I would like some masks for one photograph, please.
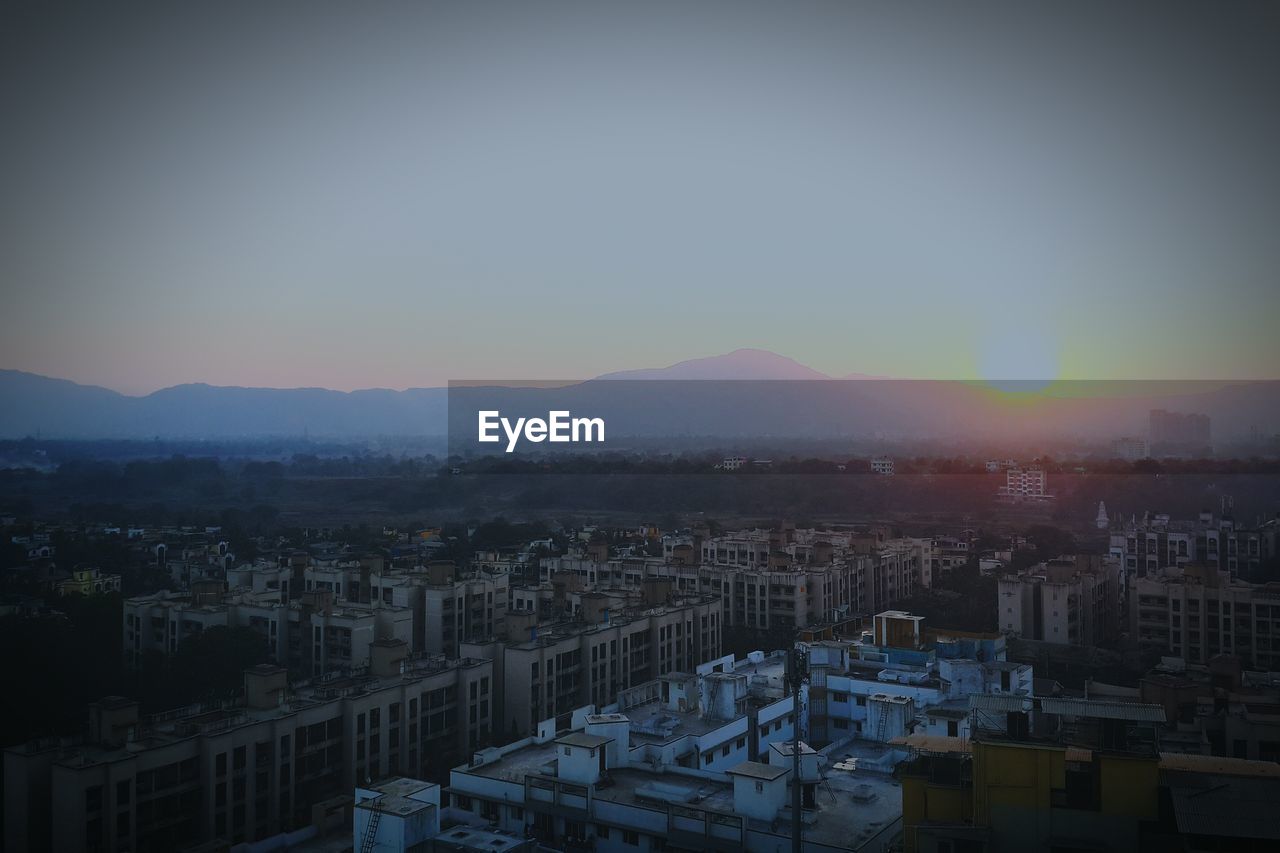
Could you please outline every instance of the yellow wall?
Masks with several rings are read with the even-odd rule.
[[[1133,758],[1111,755],[1103,755],[1095,757],[1100,763],[1100,806],[1103,813],[1153,819],[1157,817],[1158,803],[1159,769],[1158,760],[1150,758]]]
[[[991,810],[1002,808],[1050,810],[1053,790],[1064,789],[1066,781],[1066,749],[1060,746],[978,741],[971,744],[973,789],[932,784],[924,777],[903,773],[901,777],[905,851],[912,853],[917,849],[916,827],[926,822],[947,823],[971,823],[977,827],[991,827]],[[1158,759],[1094,753],[1100,788],[1100,814],[1115,818],[1156,819],[1158,805],[1159,768]]]
[[[902,775],[901,782],[904,836],[904,846],[906,853],[913,853],[916,849],[916,836],[915,827],[926,822],[939,822],[962,823],[970,819],[972,812],[972,789],[932,784],[920,776]]]
[[[1048,809],[1050,805],[1050,791],[1065,786],[1065,750],[1061,748],[1014,744],[975,742],[973,746],[974,756],[973,772],[974,776],[975,824],[984,826],[989,824],[990,809],[994,806],[1008,805],[1026,808]]]

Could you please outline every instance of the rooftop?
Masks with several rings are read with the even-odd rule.
[[[752,761],[745,761],[725,771],[731,775],[737,775],[770,781],[774,780],[789,773],[789,768],[782,765],[773,765]]]
[[[365,800],[354,805],[358,809],[376,810],[385,813],[400,816],[406,816],[435,808],[434,804],[396,795],[385,794],[379,797]]]
[[[804,812],[805,838],[824,845],[855,849],[901,817],[901,794],[898,782],[892,777],[892,754],[901,752],[883,744],[851,740],[828,758],[835,763],[823,768],[824,782],[819,786],[817,809]],[[728,777],[710,778],[697,771],[669,768],[664,772],[654,772],[645,765],[609,769],[608,784],[596,786],[592,795],[596,800],[655,809],[674,803],[725,814],[734,814],[733,787]],[[521,784],[528,775],[554,776],[557,759],[555,742],[524,746],[480,767],[459,767],[455,772]],[[782,844],[789,835],[788,810],[781,811],[775,829],[766,823],[751,822],[752,830],[776,834]]]
[[[578,732],[573,732],[556,738],[554,742],[561,745],[582,747],[592,749],[600,747],[608,743],[612,742],[612,738]]]

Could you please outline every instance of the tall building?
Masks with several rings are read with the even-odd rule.
[[[286,667],[317,676],[335,670],[368,665],[372,643],[385,639],[401,639],[413,648],[413,610],[389,605],[335,604],[330,590],[307,591],[297,602],[281,603],[278,592],[260,594],[242,590],[225,591],[220,581],[207,581],[197,585],[190,593],[162,592],[125,599],[123,610],[123,640],[126,665],[137,668],[146,654],[175,655],[182,643],[213,627],[242,627],[258,632],[266,642],[271,660]]]
[[[462,644],[463,654],[491,660],[498,678],[498,704],[503,735],[527,735],[540,720],[568,715],[573,709],[588,705],[603,706],[615,701],[619,692],[670,673],[691,672],[698,662],[719,657],[723,630],[721,600],[712,596],[673,598],[663,603],[623,607],[611,596],[599,593],[587,595],[579,618],[541,625],[533,614],[523,623],[511,618],[507,637]]]
[[[1123,594],[1119,564],[1114,558],[1092,555],[1075,555],[1036,565],[1014,575],[1001,577],[998,582],[999,625],[1003,632],[1018,638],[1063,644],[1089,646],[1114,643],[1119,637],[1122,598]]]
[[[1131,624],[1135,630],[1138,646],[1182,658],[1191,663],[1200,664],[1219,654],[1234,655],[1253,668],[1268,671],[1280,670],[1280,583],[1252,584],[1233,578],[1229,572],[1199,564],[1189,563],[1138,579],[1132,585],[1130,595]]]
[[[1280,525],[1274,520],[1252,527],[1241,526],[1230,516],[1204,511],[1195,519],[1175,519],[1165,513],[1145,513],[1141,519],[1111,524],[1110,553],[1120,560],[1127,576],[1138,577],[1156,573],[1163,569],[1196,563],[1227,571],[1233,576],[1251,580],[1262,577],[1268,564],[1274,565],[1280,552]]]
[[[82,742],[38,741],[5,750],[5,850],[169,851],[217,840],[229,845],[251,842],[309,824],[313,806],[329,797],[349,793],[358,783],[400,773],[437,774],[487,743],[492,731],[494,674],[491,661],[412,658],[402,641],[376,643],[371,664],[360,672],[291,686],[284,668],[264,664],[245,672],[245,695],[237,703],[190,707],[146,718],[139,716],[137,703],[114,696],[90,706],[90,735]]]

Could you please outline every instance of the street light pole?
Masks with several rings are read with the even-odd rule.
[[[792,853],[802,853],[802,840],[800,762],[800,689],[804,679],[803,671],[804,665],[794,639],[792,645],[788,651],[786,681],[793,700],[792,770]]]

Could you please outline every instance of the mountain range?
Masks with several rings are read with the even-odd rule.
[[[0,438],[233,438],[301,436],[354,439],[381,436],[438,435],[473,427],[475,407],[495,407],[521,414],[560,408],[606,418],[617,435],[819,436],[988,437],[1052,433],[1100,438],[1145,433],[1148,409],[1203,412],[1213,417],[1215,439],[1259,429],[1270,434],[1280,426],[1280,384],[1272,382],[1223,383],[1083,383],[1043,396],[1032,386],[1012,395],[978,383],[904,380],[839,381],[787,357],[761,349],[742,349],[722,355],[685,361],[663,368],[622,371],[555,388],[414,388],[401,391],[374,389],[345,392],[319,388],[272,389],[185,384],[138,396],[19,371],[0,370]],[[877,379],[852,373],[839,379]]]

